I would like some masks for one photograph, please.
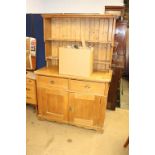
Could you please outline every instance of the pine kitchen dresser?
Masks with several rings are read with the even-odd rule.
[[[114,40],[115,22],[116,18],[112,15],[92,14],[46,14],[42,15],[44,23],[44,35],[45,49],[46,67],[44,67],[35,71],[36,77],[37,92],[38,112],[38,117],[41,119],[74,125],[94,130],[103,131],[103,127],[104,123],[107,101],[109,86],[111,81],[112,75],[111,65],[113,50]],[[82,42],[81,39],[85,41],[87,47],[93,47],[94,51],[93,58],[93,71],[91,75],[87,77],[66,75],[59,74],[59,47],[63,47],[76,45],[81,46]]]

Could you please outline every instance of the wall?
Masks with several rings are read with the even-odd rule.
[[[123,5],[123,0],[26,0],[27,13],[103,13],[104,11],[104,6],[107,5]]]
[[[40,14],[27,14],[26,17],[26,36],[33,37],[37,39],[36,58],[36,68],[38,69],[46,65],[45,58],[45,49],[44,45],[43,32],[43,20]]]

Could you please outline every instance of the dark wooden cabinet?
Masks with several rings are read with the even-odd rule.
[[[113,73],[112,80],[110,85],[108,97],[107,108],[111,110],[115,110],[115,109],[118,104],[119,107],[119,98],[120,90],[119,92],[120,81],[122,74],[122,70],[123,69],[119,68],[115,67],[117,68],[113,68]]]
[[[115,110],[116,105],[120,106],[119,105],[119,99],[118,97],[120,93],[119,92],[120,80],[123,74],[125,74],[127,77],[129,74],[129,56],[128,58],[129,54],[128,51],[126,47],[127,47],[128,39],[128,29],[127,25],[128,25],[127,21],[118,21],[116,22],[115,39],[115,45],[113,55],[112,66],[113,72],[112,81],[110,85],[109,91],[108,100],[107,108],[113,110]]]
[[[114,50],[113,55],[112,66],[115,68],[120,68],[124,69],[126,64],[126,53],[127,55],[126,50],[127,52],[126,48],[127,34],[127,21],[117,21],[116,24],[115,37]]]

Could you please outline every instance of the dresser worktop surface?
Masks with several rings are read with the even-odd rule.
[[[82,77],[69,75],[65,75],[59,74],[59,72],[58,67],[45,67],[41,68],[35,71],[34,73],[37,75],[49,76],[58,77],[71,79],[84,80],[88,81],[101,82],[111,82],[112,74],[112,70],[107,71],[103,72],[99,72],[99,71],[94,72],[88,77]]]
[[[35,76],[34,71],[26,71],[26,78],[34,80],[36,80],[36,74]]]

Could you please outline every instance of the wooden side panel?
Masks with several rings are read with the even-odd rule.
[[[38,114],[41,116],[43,116],[43,112],[44,106],[43,102],[45,97],[43,94],[43,93],[45,90],[45,88],[42,88],[37,86],[37,94],[38,108]]]
[[[51,44],[53,44],[49,41],[45,41],[45,56],[46,58],[52,56],[52,51]]]
[[[104,124],[105,116],[107,101],[107,97],[101,97],[101,100],[99,106],[97,114],[98,113],[97,119],[98,117],[97,122],[98,126],[102,128]]]
[[[107,97],[108,97],[109,87],[109,83],[105,83],[105,87],[104,96]]]
[[[50,38],[51,38],[51,19],[47,19],[45,17],[43,21],[44,23],[44,40],[46,40]]]

